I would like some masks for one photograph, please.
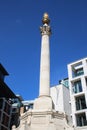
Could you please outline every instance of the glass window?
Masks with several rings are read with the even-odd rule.
[[[72,72],[73,76],[73,78],[84,74],[83,68],[79,68],[81,69],[77,69]]]
[[[76,97],[76,110],[86,109],[86,105],[85,96],[83,95],[84,96]]]
[[[76,116],[77,126],[86,126],[87,124],[86,116],[85,113],[80,113],[82,114],[77,114]]]
[[[73,85],[73,92],[76,93],[82,92],[82,87],[81,80],[74,82]]]
[[[73,78],[84,74],[84,72],[82,62],[80,62],[74,65],[72,65],[72,76]]]

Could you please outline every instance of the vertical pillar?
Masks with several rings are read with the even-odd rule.
[[[50,23],[49,17],[47,13],[45,13],[43,17],[42,23],[43,21],[43,25],[44,26],[40,27],[42,37],[41,46],[41,53],[40,68],[40,85],[39,92],[39,96],[50,96],[50,57],[49,42],[49,37],[51,33],[51,28],[50,30],[49,21]]]
[[[52,100],[50,96],[50,50],[49,43],[50,45],[49,41],[49,37],[51,33],[51,29],[49,25],[50,21],[49,17],[47,13],[45,13],[42,20],[43,25],[44,26],[40,27],[41,35],[42,36],[41,39],[41,53],[40,68],[40,80],[39,93],[39,97],[35,100],[34,105],[34,109],[47,109],[45,110],[52,109],[54,107],[53,104]]]

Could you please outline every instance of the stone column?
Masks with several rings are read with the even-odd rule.
[[[45,110],[51,109],[53,108],[53,104],[52,100],[50,96],[50,54],[49,41],[49,37],[51,33],[51,29],[49,25],[50,22],[49,17],[47,13],[45,13],[42,20],[43,26],[41,27],[40,28],[42,38],[41,41],[41,53],[40,68],[40,80],[39,93],[39,97],[35,100],[34,105],[34,109],[38,109],[36,110],[43,109],[47,109]]]
[[[50,96],[50,57],[49,42],[49,37],[51,33],[51,28],[50,30],[49,21],[50,23],[49,17],[47,13],[45,13],[42,20],[43,24],[42,28],[41,26],[40,28],[42,37],[41,46],[41,53],[40,68],[40,83],[39,92],[39,96]]]

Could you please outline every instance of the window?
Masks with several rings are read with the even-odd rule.
[[[84,96],[76,97],[76,110],[86,109],[86,105],[85,96],[83,95]]]
[[[83,69],[84,68],[79,68],[81,69],[77,69],[75,73],[75,76],[79,76],[84,74]]]
[[[73,71],[73,77],[76,77],[84,74],[83,68],[79,68],[81,69],[77,69]]]
[[[72,88],[73,86],[73,93],[77,93],[82,92],[82,89],[81,80],[74,82]]]
[[[77,126],[83,126],[87,125],[87,122],[85,113],[80,113],[82,114],[77,114],[76,116]]]
[[[72,65],[72,76],[73,78],[84,74],[82,63],[81,61],[80,63],[78,63],[74,65]]]
[[[9,114],[10,114],[11,110],[11,106],[7,103],[9,102],[5,102],[5,104],[4,111]]]
[[[3,113],[2,124],[8,127],[9,121],[9,116],[7,116],[7,115]]]

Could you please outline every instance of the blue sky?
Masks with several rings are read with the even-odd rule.
[[[39,81],[40,56],[41,38],[39,28],[42,24],[41,20],[44,12],[48,12],[49,16],[50,16],[51,22],[50,24],[52,29],[52,34],[50,38],[50,45],[51,75],[51,83],[50,81],[51,86],[58,84],[59,80],[67,77],[68,75],[67,68],[67,64],[74,61],[78,60],[87,56],[87,0],[36,0],[38,1],[32,0],[0,0],[0,61],[9,73],[9,77],[6,77],[5,81],[14,93],[22,95],[25,100],[30,100],[35,98],[38,97]]]

